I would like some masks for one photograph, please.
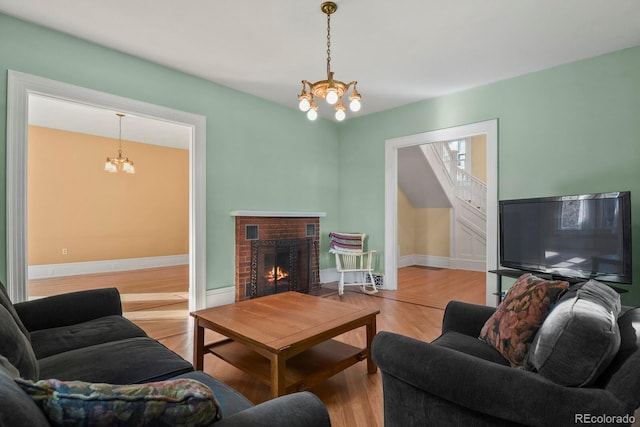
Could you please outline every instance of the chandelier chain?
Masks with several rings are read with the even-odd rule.
[[[123,115],[119,114],[118,113],[119,119],[119,131],[118,135],[119,143],[119,148],[118,152],[121,157],[122,154],[122,139],[121,135],[122,129],[122,121]]]
[[[328,77],[331,71],[330,69],[331,55],[331,43],[330,22],[330,14],[327,14],[327,75]]]

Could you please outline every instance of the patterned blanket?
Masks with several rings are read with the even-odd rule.
[[[337,252],[348,253],[363,253],[363,242],[366,235],[359,233],[335,233],[333,232],[329,234],[330,240],[330,248],[329,252],[333,253]]]

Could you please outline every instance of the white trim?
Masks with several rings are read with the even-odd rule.
[[[486,266],[484,261],[470,260],[428,255],[414,255],[416,254],[399,257],[397,264],[399,268],[413,266],[419,266],[439,268],[450,269],[455,269],[475,271],[485,271]]]
[[[452,258],[450,261],[451,268],[454,269],[474,271],[479,271],[481,272],[486,271],[487,266],[484,261],[473,260],[463,259],[459,259]],[[495,292],[495,288],[492,293]]]
[[[397,268],[407,267],[411,266],[418,265],[416,261],[416,255],[408,255],[404,256],[399,256],[398,259],[397,264]]]
[[[46,96],[154,119],[190,127],[192,136],[190,149],[189,246],[189,311],[204,308],[206,301],[206,155],[206,118],[202,116],[52,80],[19,72],[8,70],[7,110],[7,177],[6,193],[7,219],[7,286],[10,296],[14,302],[19,302],[27,299],[27,173],[27,153],[28,99],[30,94]]]
[[[437,256],[427,255],[414,255],[414,265],[441,268],[447,268],[445,269],[451,268],[451,259],[448,257]]]
[[[398,262],[397,264],[398,268],[413,266],[420,266],[442,268],[448,269],[451,268],[451,262],[450,258],[446,257],[427,255],[422,255],[414,254],[403,256],[398,258]]]
[[[419,266],[439,268],[449,269],[452,268],[457,268],[452,266],[452,261],[449,257],[445,257],[428,255],[419,255],[415,254],[401,257],[398,260],[398,268],[412,266]]]
[[[497,268],[498,242],[497,236],[498,214],[498,197],[497,162],[498,124],[497,119],[487,121],[411,135],[385,140],[385,289],[397,289],[397,270],[398,262],[395,249],[398,243],[397,224],[398,149],[412,146],[441,141],[460,139],[480,134],[486,134],[487,138],[487,251],[485,268],[487,272],[486,295],[486,304],[495,305],[496,299],[493,293],[495,286],[495,280],[488,271]]]
[[[335,267],[333,268],[323,269],[319,271],[320,281],[321,284],[330,283],[339,281],[340,276]]]
[[[212,307],[230,304],[235,303],[235,286],[230,286],[206,291],[206,307]]]
[[[326,217],[326,212],[300,212],[278,211],[262,211],[240,210],[235,210],[230,212],[230,216],[238,216],[261,217]]]
[[[184,265],[189,264],[189,254],[178,255],[137,258],[68,263],[28,266],[28,280],[68,276],[103,273],[135,270],[142,269]]]

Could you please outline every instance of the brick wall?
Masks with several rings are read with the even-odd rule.
[[[245,216],[236,216],[236,301],[247,299],[247,289],[251,284],[251,240],[247,240],[245,235],[246,225],[258,225],[258,239],[262,240],[283,239],[291,239],[311,237],[313,241],[311,259],[311,282],[308,288],[313,289],[320,286],[319,277],[319,247],[320,225],[318,217],[267,217]],[[315,224],[315,236],[307,236],[307,224]]]

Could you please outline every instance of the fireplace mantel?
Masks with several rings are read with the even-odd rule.
[[[317,217],[326,217],[326,212],[306,212],[284,211],[261,211],[239,210],[230,211],[230,215],[236,217],[299,217],[310,217],[308,218]]]

